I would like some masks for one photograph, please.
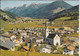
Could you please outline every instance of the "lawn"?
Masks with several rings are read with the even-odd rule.
[[[1,53],[0,56],[27,56],[27,52],[14,51],[9,51],[1,50],[0,53]],[[53,54],[43,53],[33,52],[29,54],[31,55],[29,56],[78,56],[76,55],[67,55],[57,54]]]

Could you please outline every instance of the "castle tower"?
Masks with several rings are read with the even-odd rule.
[[[47,21],[45,24],[45,40],[46,42],[46,38],[47,38],[49,34],[49,30],[47,25]]]

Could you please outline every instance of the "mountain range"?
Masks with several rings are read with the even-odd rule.
[[[12,13],[13,13],[21,17],[25,17],[38,18],[49,18],[49,17],[54,15],[66,9],[68,9],[72,7],[71,5],[63,1],[56,1],[51,3],[45,4],[47,3],[41,4],[32,3],[32,4],[28,6],[29,5],[25,4],[23,6],[11,8],[8,9],[8,8],[4,10]]]

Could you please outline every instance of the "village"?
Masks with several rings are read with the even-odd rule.
[[[23,28],[25,29],[14,28],[8,31],[2,32],[0,32],[0,49],[7,50],[15,51],[28,52],[30,51],[31,52],[47,53],[58,54],[70,55],[79,54],[79,37],[77,36],[78,37],[70,36],[70,34],[79,33],[79,29],[77,28],[76,27],[77,31],[73,29],[70,27],[63,26],[63,27],[51,29],[48,28],[48,24],[46,21],[45,25],[45,28],[29,27]]]

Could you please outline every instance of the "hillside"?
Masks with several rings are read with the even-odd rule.
[[[64,26],[73,27],[71,28],[76,29],[76,27],[79,27],[79,19],[75,20],[71,20],[70,21],[71,17],[61,17],[59,18],[54,19],[56,20],[51,21],[55,23],[51,25],[55,27],[60,27]]]
[[[75,16],[79,16],[79,5],[78,5],[76,6],[75,6],[69,9],[64,10],[58,13],[57,13],[54,15],[49,16],[49,20],[51,21],[56,19],[57,18],[68,16],[69,17]]]
[[[65,9],[71,8],[72,6],[67,3],[63,1],[56,1],[54,2],[53,2],[49,4],[37,4],[33,3],[30,5],[26,7],[24,6],[12,8],[8,10],[7,11],[11,12],[20,16],[25,17],[39,18],[48,18],[48,17],[57,13]],[[55,7],[55,5],[56,5],[56,6]],[[22,10],[22,8],[23,8],[23,9]]]
[[[3,56],[27,56],[27,53],[26,52],[14,51],[9,51],[1,50],[1,51],[0,55]],[[31,55],[29,56],[79,56],[77,55],[66,55],[58,54],[54,54],[42,53],[33,52],[29,54]]]
[[[9,21],[15,21],[21,19],[20,17],[12,13],[5,11],[4,11],[0,9],[0,20],[7,21],[11,22]]]

